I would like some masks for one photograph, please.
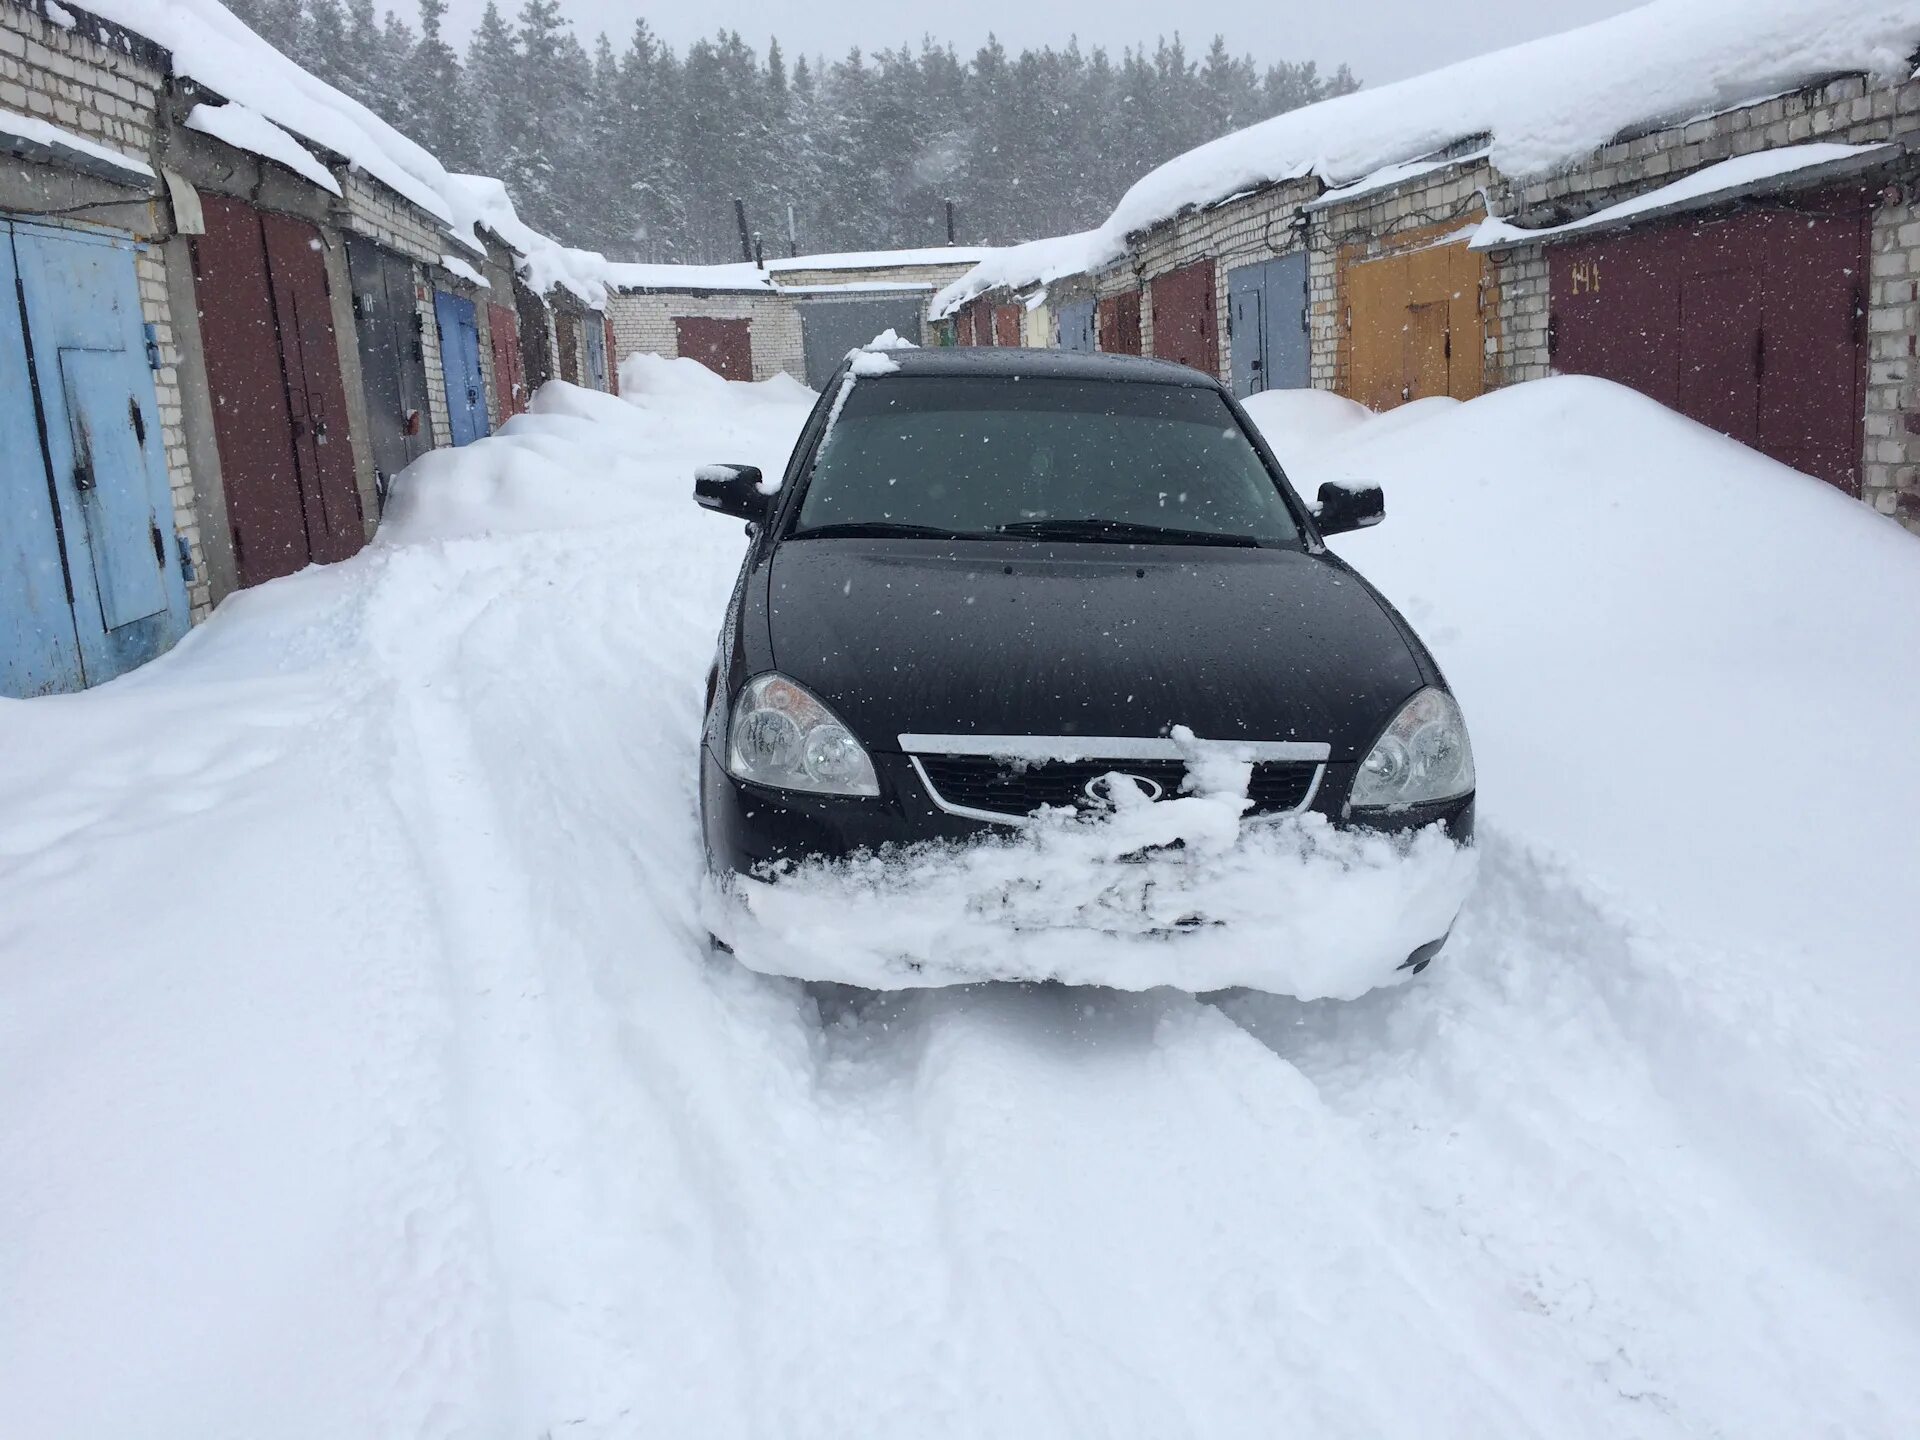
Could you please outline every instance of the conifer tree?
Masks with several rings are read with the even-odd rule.
[[[380,0],[232,0],[236,14],[303,65],[379,113],[452,167],[504,179],[523,218],[542,230],[619,258],[709,263],[741,258],[733,201],[742,199],[770,257],[786,253],[789,208],[802,251],[932,245],[946,237],[945,201],[955,201],[959,240],[1007,242],[1091,227],[1142,174],[1193,145],[1279,112],[1359,88],[1347,66],[1324,78],[1312,61],[1257,64],[1216,36],[1197,62],[1177,34],[1112,54],[1074,42],[1012,54],[993,36],[968,60],[928,38],[915,50],[852,51],[831,65],[768,42],[763,57],[736,32],[723,31],[676,54],[640,19],[619,51],[604,35],[583,46],[556,0],[524,0],[513,23],[489,0],[461,58],[445,36],[448,0],[418,0],[418,34]]]

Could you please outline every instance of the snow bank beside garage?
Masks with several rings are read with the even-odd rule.
[[[1461,403],[1402,408],[1335,434],[1289,429],[1284,406],[1255,409],[1299,490],[1310,496],[1322,480],[1371,478],[1385,484],[1387,522],[1333,543],[1404,611],[1432,648],[1463,705],[1476,747],[1482,816],[1613,888],[1633,912],[1694,942],[1740,946],[1748,964],[1778,961],[1783,1005],[1807,988],[1862,991],[1856,1013],[1880,1016],[1889,1055],[1920,1056],[1911,876],[1913,816],[1920,811],[1920,750],[1907,741],[1920,706],[1920,541],[1845,496],[1605,380],[1560,376]]]

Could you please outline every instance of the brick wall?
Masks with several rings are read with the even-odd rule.
[[[69,12],[70,24],[56,24],[47,17],[43,0],[0,0],[0,107],[33,116],[155,166],[160,99],[171,62],[149,42],[83,12]],[[194,482],[185,439],[179,370],[181,356],[174,330],[165,257],[155,245],[137,255],[136,268],[143,320],[155,326],[162,363],[153,376],[176,531],[188,542],[195,576],[188,593],[195,621],[205,617],[211,605]],[[0,210],[29,213],[79,206],[82,220],[50,215],[52,223],[84,226],[90,221],[146,241],[158,240],[162,227],[153,194],[9,158],[5,185],[0,187]]]
[[[1890,196],[1875,210],[1871,238],[1867,325],[1869,346],[1861,499],[1920,534],[1920,357],[1920,209],[1911,185],[1901,187],[1897,199]]]
[[[637,352],[673,357],[678,354],[677,334],[673,321],[676,316],[702,316],[750,319],[754,380],[764,380],[783,372],[805,382],[805,365],[799,312],[795,301],[777,295],[748,293],[712,293],[708,294],[623,292],[611,296],[608,312],[613,322],[616,346],[620,359]]]
[[[1304,243],[1302,228],[1295,223],[1302,205],[1320,189],[1315,181],[1307,180],[1274,184],[1239,198],[1182,215],[1134,238],[1130,246],[1131,278],[1142,286],[1141,320],[1143,353],[1153,355],[1153,323],[1150,282],[1155,278],[1210,256],[1215,262],[1216,333],[1218,338],[1217,374],[1230,375],[1228,272],[1236,267],[1298,251]]]
[[[5,0],[0,5],[0,107],[36,117],[131,155],[150,160],[156,124],[156,102],[169,64],[163,52],[143,40],[91,16],[69,12],[72,24],[56,24],[48,19],[44,0]]]

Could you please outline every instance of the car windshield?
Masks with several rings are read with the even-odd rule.
[[[1149,383],[1040,378],[920,376],[858,380],[815,459],[799,509],[793,537],[868,534],[1205,544],[1295,544],[1299,529],[1271,474],[1220,394],[1213,389]]]

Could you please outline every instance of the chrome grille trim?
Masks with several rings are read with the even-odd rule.
[[[937,809],[959,817],[1019,828],[1035,824],[1035,816],[985,810],[951,802],[936,787],[917,754],[909,753],[907,757],[929,799]],[[1242,824],[1261,824],[1275,822],[1307,811],[1311,806],[1325,778],[1327,767],[1324,762],[1316,765],[1312,778],[1301,800],[1292,809],[1242,816]],[[1089,757],[1074,755],[1069,759],[1116,758],[1111,756]],[[945,753],[964,754],[976,752],[956,751],[943,752],[928,750],[932,754]],[[1130,756],[1118,758],[1167,758],[1157,755],[1145,757]],[[1288,756],[1281,759],[1310,758]],[[1005,752],[988,752],[997,756]]]
[[[917,754],[984,756],[1036,761],[1186,759],[1186,753],[1171,737],[1027,736],[904,733],[897,736],[901,750],[911,756]],[[1203,751],[1249,762],[1328,762],[1332,750],[1325,742],[1212,740],[1196,739],[1192,744]]]

